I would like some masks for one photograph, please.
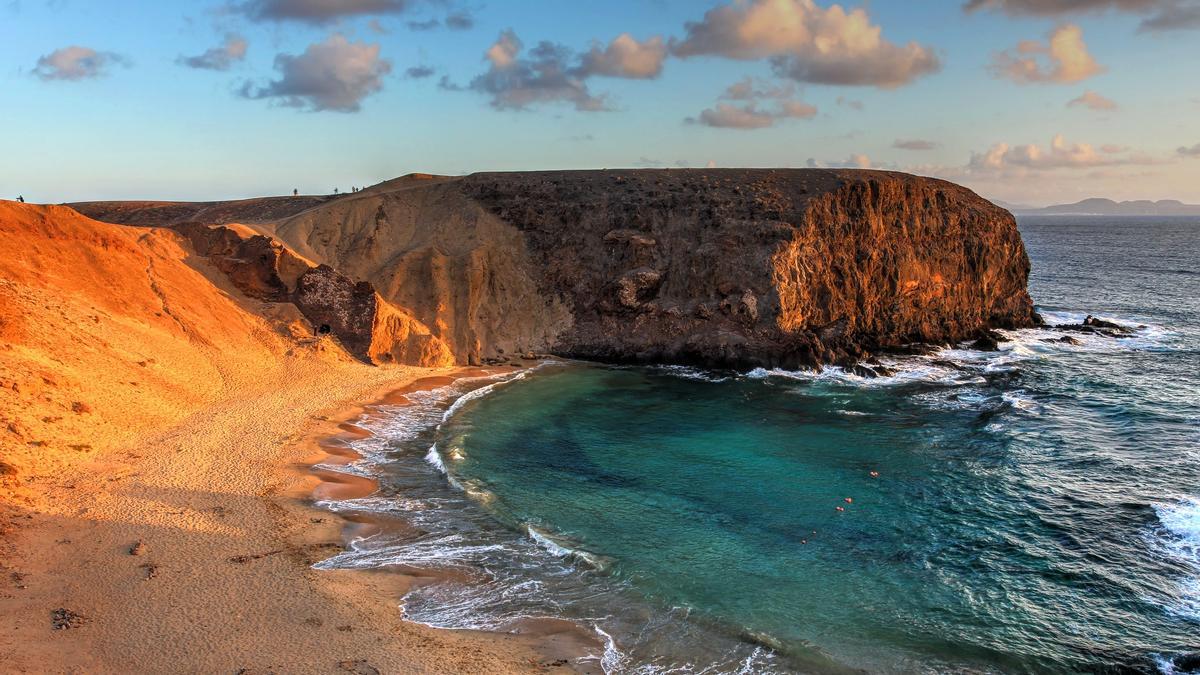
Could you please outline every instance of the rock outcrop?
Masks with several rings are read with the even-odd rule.
[[[332,334],[354,356],[375,364],[391,363],[429,367],[454,365],[454,358],[447,345],[409,313],[392,306],[380,297],[369,282],[355,282],[326,265],[315,266],[271,238],[263,235],[244,236],[231,228],[193,223],[182,223],[173,227],[188,239],[194,250],[225,274],[236,287],[248,296],[270,302],[294,304],[308,321],[317,335]]]
[[[326,265],[308,269],[298,277],[291,299],[313,324],[319,334],[330,333],[335,334],[352,354],[374,363],[395,363],[433,367],[454,365],[454,357],[444,342],[433,336],[427,328],[408,313],[390,305],[379,296],[369,282],[355,282]]]
[[[1012,215],[964,188],[944,181],[891,172],[848,170],[727,170],[590,171],[477,174],[460,178],[417,176],[403,178],[317,205],[295,204],[296,213],[254,226],[311,261],[327,264],[350,278],[370,281],[386,301],[405,309],[446,344],[459,362],[475,362],[530,351],[606,360],[686,363],[735,367],[807,365],[856,362],[872,353],[916,343],[942,343],[982,337],[987,329],[1033,326],[1038,320],[1026,290],[1029,263]],[[204,206],[206,211],[239,223],[237,204]],[[102,211],[141,223],[145,213],[106,205]],[[261,204],[248,218],[262,217]]]

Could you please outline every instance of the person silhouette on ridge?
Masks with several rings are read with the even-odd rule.
[[[294,189],[293,192],[293,196],[298,196],[298,189]]]
[[[23,197],[23,195],[19,195],[17,199],[18,202],[21,203],[25,203],[25,201]]]

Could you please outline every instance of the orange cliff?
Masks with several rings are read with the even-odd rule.
[[[305,359],[343,365],[356,360],[433,367],[454,365],[448,348],[410,315],[385,303],[371,289],[358,288],[359,297],[334,298],[348,303],[340,307],[309,299],[308,312],[352,313],[358,321],[326,336],[297,305],[292,293],[302,278],[330,276],[265,237],[243,237],[227,227],[188,234],[171,229],[122,226],[93,221],[66,207],[0,202],[0,311],[0,479],[14,485],[28,466],[46,472],[76,457],[122,445],[147,430],[161,428],[214,401],[237,385],[258,380],[290,360]],[[334,273],[337,288],[354,290],[355,284]]]

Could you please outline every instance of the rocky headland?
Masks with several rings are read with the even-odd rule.
[[[874,353],[921,343],[939,344],[977,338],[992,328],[1028,327],[1038,321],[1026,289],[1029,263],[1012,214],[952,183],[893,172],[809,169],[715,169],[485,173],[456,178],[414,174],[339,198],[279,198],[203,204],[95,203],[73,205],[80,213],[111,222],[181,228],[237,223],[273,239],[296,257],[331,268],[348,280],[370,283],[379,301],[401,316],[408,347],[382,350],[404,363],[443,359],[442,344],[458,363],[485,363],[533,353],[616,361],[680,363],[720,367],[795,367],[859,362]]]

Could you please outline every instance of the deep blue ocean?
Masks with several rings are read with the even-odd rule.
[[[1200,667],[1200,219],[1035,217],[1019,221],[1032,262],[1031,295],[1049,324],[1072,324],[1090,314],[1137,328],[1124,338],[1071,333],[1081,344],[1062,343],[1054,329],[1011,331],[997,354],[953,347],[931,356],[884,359],[897,374],[868,381],[831,367],[819,372],[712,372],[679,367],[634,368],[563,362],[419,393],[362,421],[378,434],[355,445],[365,458],[349,469],[381,478],[380,494],[327,507],[390,514],[416,527],[367,537],[321,567],[452,568],[456,580],[418,587],[404,601],[409,619],[443,627],[511,630],[528,617],[574,619],[602,645],[576,668],[615,673],[817,672],[938,673],[1183,672]]]

